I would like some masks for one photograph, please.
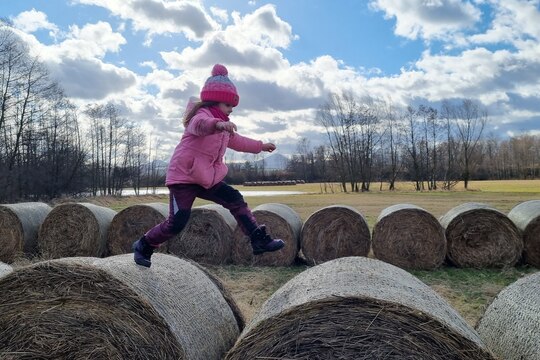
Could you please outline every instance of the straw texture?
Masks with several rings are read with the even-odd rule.
[[[236,226],[236,221],[229,211],[220,205],[212,204],[202,206],[193,208],[188,222],[180,234],[176,237],[168,241],[167,246],[170,253],[183,257],[191,259],[202,264],[210,264],[217,265],[226,264],[231,262],[231,253],[233,245],[233,232]]]
[[[220,359],[231,346],[238,335],[239,329],[234,315],[219,289],[205,273],[188,261],[164,254],[154,254],[152,268],[143,268],[134,264],[131,253],[102,259],[94,258],[71,258],[48,261],[22,268],[0,279],[0,328],[2,332],[0,339],[0,358],[20,357],[35,358],[98,359]]]
[[[485,204],[479,203],[465,203],[450,210],[439,220],[445,231],[447,242],[447,257],[451,263],[459,267],[470,268],[501,268],[515,265],[520,258],[523,250],[523,242],[519,230],[505,214]]]
[[[8,204],[0,205],[0,239],[1,243],[0,250],[0,261],[10,263],[19,257],[26,256],[30,257],[36,254],[38,250],[37,244],[38,232],[40,226],[51,210],[50,206],[44,203],[38,202],[26,202],[28,203]]]
[[[296,211],[284,204],[272,203],[267,203],[255,207],[252,212],[259,224],[265,224],[267,228],[267,233],[273,238],[279,238],[285,240],[285,246],[280,251],[253,256],[249,237],[243,234],[238,225],[234,232],[234,241],[232,255],[233,264],[263,266],[288,266],[294,263],[299,250],[299,239],[302,226],[302,220]]]
[[[524,262],[536,267],[540,269],[540,200],[531,200],[519,204],[512,208],[508,215],[508,216],[520,230],[523,236],[524,248],[523,256]]]
[[[131,247],[134,241],[138,239],[154,226],[162,222],[168,217],[169,209],[169,205],[164,203],[148,203],[146,204],[139,204],[130,206],[117,213],[112,220],[107,233],[107,251],[108,255],[117,255],[132,252]]]
[[[303,225],[300,238],[301,253],[307,263],[311,265],[316,265],[331,260],[342,257],[351,256],[367,256],[369,252],[371,244],[371,235],[366,221],[364,217],[359,211],[352,207],[345,205],[335,205],[325,207],[311,214]]]
[[[397,204],[384,209],[379,216],[373,230],[372,245],[374,256],[379,259],[405,269],[415,269],[430,270],[440,267],[445,259],[447,247],[444,230],[437,219],[427,211],[415,205],[409,204]]]
[[[40,248],[44,258],[58,258],[78,256],[82,256],[101,257],[106,255],[107,249],[107,232],[111,222],[117,212],[108,208],[88,203],[66,203],[55,206],[45,219],[39,231],[38,240]]]
[[[330,261],[306,270],[289,281],[272,295],[245,329],[225,359],[427,359],[493,359],[475,331],[434,291],[415,277],[397,267],[378,260],[362,257],[348,257]]]
[[[487,309],[477,327],[478,332],[486,345],[497,355],[502,359],[509,360],[540,359],[540,271],[518,280],[501,291]]]

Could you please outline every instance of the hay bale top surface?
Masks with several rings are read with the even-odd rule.
[[[134,263],[132,253],[104,258],[79,257],[58,259],[42,262],[18,269],[10,282],[19,281],[25,276],[31,279],[34,272],[42,277],[55,276],[55,287],[60,295],[31,291],[36,296],[45,297],[44,301],[51,303],[58,300],[67,304],[57,307],[58,318],[66,315],[67,319],[59,319],[60,325],[54,327],[55,335],[50,334],[53,342],[57,334],[64,341],[71,332],[86,332],[86,327],[112,326],[111,341],[127,342],[135,352],[146,351],[152,354],[151,358],[219,359],[233,344],[240,332],[233,312],[216,284],[197,266],[187,261],[168,255],[158,253],[153,256],[152,268],[139,267]],[[102,313],[96,319],[102,318],[108,325],[102,325],[95,319],[88,324],[69,313],[62,313],[74,307],[85,314]],[[99,338],[87,340],[96,346],[110,352],[110,344]],[[127,333],[122,335],[123,328],[127,331],[136,331],[138,340],[131,346],[124,337],[131,337]],[[27,281],[18,286],[31,289],[43,283],[32,284]],[[38,323],[47,328],[34,330],[46,334],[51,329],[39,319]],[[66,322],[71,322],[72,326],[63,331]],[[8,276],[0,280],[0,284],[4,285]],[[125,353],[119,357],[135,358]],[[119,305],[110,308],[111,302]],[[8,304],[10,299],[1,299]],[[86,350],[91,347],[86,343]],[[14,314],[21,312],[16,309]]]
[[[470,213],[475,211],[482,210],[489,212],[495,212],[506,216],[505,214],[498,210],[488,205],[483,203],[469,202],[470,203],[465,203],[457,206],[448,211],[446,214],[442,216],[439,220],[442,226],[446,229],[455,218],[459,216],[466,216]]]
[[[2,262],[0,262],[0,277],[1,277],[8,274],[13,270],[11,266],[6,264]]]
[[[241,338],[245,336],[258,324],[283,312],[293,307],[333,298],[367,298],[392,303],[429,314],[445,325],[482,347],[483,346],[478,336],[451,306],[429,287],[412,275],[397,267],[378,260],[362,257],[347,257],[330,261],[311,268],[301,273],[292,279],[275,292],[263,305],[259,312],[242,332]]]
[[[286,205],[278,203],[266,203],[258,206],[253,209],[253,212],[265,212],[272,213],[278,215],[287,221],[291,227],[295,238],[298,238],[303,224],[302,220],[298,213],[290,207]]]
[[[529,200],[521,203],[512,208],[508,215],[508,216],[521,231],[525,231],[527,227],[531,222],[535,221],[540,220],[540,200]]]
[[[389,215],[402,210],[416,210],[427,213],[427,211],[420,207],[416,205],[410,204],[396,204],[391,206],[390,206],[382,210],[377,219],[377,222],[381,221],[383,218]]]
[[[520,279],[502,290],[488,307],[478,324],[477,330],[485,344],[497,355],[506,360],[537,359],[540,353],[540,311],[540,271]]]
[[[187,354],[191,351],[202,352],[198,355],[192,354],[187,358],[200,359],[212,358],[210,354],[204,351],[207,339],[198,336],[194,337],[189,331],[195,322],[202,333],[213,334],[217,331],[223,340],[230,339],[232,334],[238,334],[239,330],[235,315],[220,290],[209,276],[197,265],[189,261],[173,256],[159,253],[155,253],[152,257],[152,267],[148,269],[134,264],[132,254],[126,254],[103,258],[87,258],[82,260],[99,269],[105,271],[131,288],[143,298],[149,302],[166,321],[177,338],[183,349],[188,349]],[[60,262],[65,261],[72,262],[72,258],[52,260]],[[223,344],[223,348],[231,345]]]
[[[214,212],[220,215],[226,223],[231,229],[232,230],[234,230],[236,226],[236,220],[229,210],[228,210],[222,206],[217,204],[208,204],[204,205],[198,206],[192,209],[199,209],[205,211]]]

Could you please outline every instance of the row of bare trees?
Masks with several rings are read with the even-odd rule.
[[[351,94],[332,94],[319,110],[317,121],[326,130],[327,144],[311,150],[308,139],[301,139],[297,146],[297,153],[289,163],[289,170],[295,177],[308,181],[338,181],[344,191],[368,191],[372,183],[379,182],[381,190],[386,183],[389,190],[394,190],[396,180],[413,181],[416,190],[452,189],[461,181],[466,189],[471,179],[494,179],[537,178],[540,174],[540,137],[529,135],[514,137],[506,141],[486,136],[485,129],[489,120],[487,111],[472,100],[464,100],[459,103],[444,101],[439,109],[424,105],[410,106],[403,110],[398,110],[391,103],[370,98],[360,99]]]
[[[146,144],[147,140],[141,129],[121,116],[116,106],[112,104],[103,105],[91,104],[82,111],[90,121],[89,127],[84,129],[80,127],[79,110],[65,95],[57,83],[52,80],[49,73],[38,58],[30,56],[28,49],[7,24],[0,23],[0,202],[57,197],[65,195],[86,194],[117,194],[127,186],[132,186],[137,193],[145,179],[156,177],[155,169],[142,165],[148,163],[149,156]]]

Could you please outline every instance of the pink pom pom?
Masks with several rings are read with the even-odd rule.
[[[220,64],[215,64],[212,70],[212,76],[216,76],[220,75],[225,76],[228,74],[226,67]]]

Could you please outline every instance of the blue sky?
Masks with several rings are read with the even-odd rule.
[[[231,116],[242,134],[266,141],[274,141],[283,154],[292,154],[300,137],[308,137],[313,147],[325,141],[324,131],[315,121],[317,107],[324,103],[329,93],[344,91],[385,99],[398,107],[420,104],[437,106],[444,100],[474,99],[489,111],[489,124],[485,131],[502,137],[527,133],[540,135],[540,6],[538,0],[338,0],[229,1],[115,0],[0,0],[0,14],[11,20],[18,34],[28,43],[33,54],[40,57],[76,104],[115,102],[126,117],[139,123],[159,145],[165,160],[183,132],[180,118],[188,98],[197,95],[213,64],[222,63],[228,67],[231,80],[236,84],[240,94],[240,104]]]

